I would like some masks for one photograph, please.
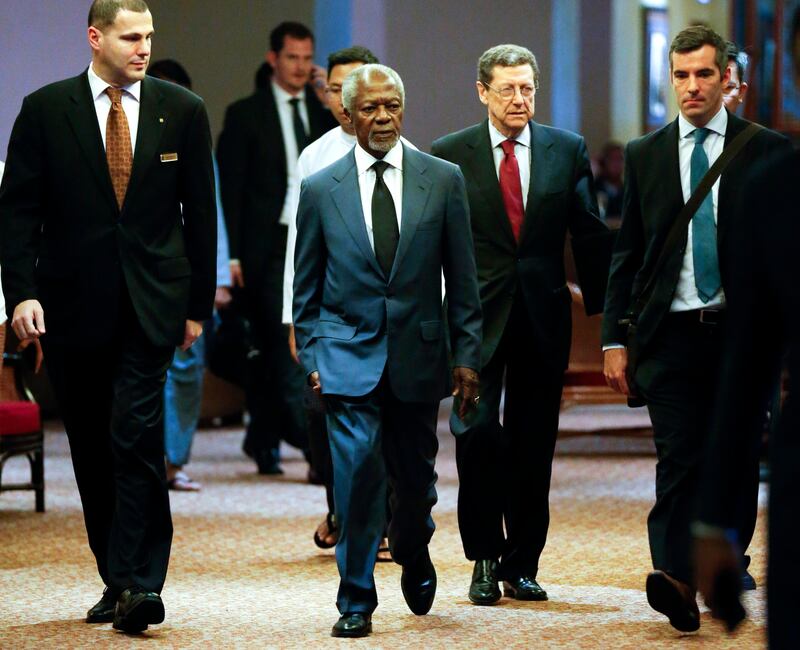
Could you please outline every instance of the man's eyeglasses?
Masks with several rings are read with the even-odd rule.
[[[481,82],[486,88],[493,91],[499,95],[503,100],[508,101],[514,98],[518,90],[523,99],[529,100],[535,95],[536,89],[536,85],[514,86],[505,86],[501,88],[496,88],[485,82]]]
[[[742,86],[740,84],[736,84],[730,83],[723,88],[723,94],[727,95],[732,93],[735,91],[739,90]]]

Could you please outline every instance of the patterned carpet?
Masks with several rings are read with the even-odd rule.
[[[285,477],[261,478],[240,452],[242,429],[202,430],[196,437],[190,474],[205,485],[202,493],[172,493],[175,535],[170,572],[163,595],[168,615],[164,624],[135,639],[116,633],[107,625],[86,625],[81,619],[102,591],[87,544],[65,438],[54,422],[48,429],[46,444],[47,514],[33,513],[33,493],[0,493],[0,648],[284,648],[341,647],[349,643],[366,648],[676,648],[763,648],[764,602],[764,529],[761,521],[752,552],[759,589],[746,596],[750,619],[733,638],[704,612],[699,634],[682,636],[648,607],[642,586],[650,566],[644,522],[653,496],[652,442],[645,438],[570,436],[560,440],[551,496],[552,524],[539,576],[551,599],[545,603],[525,603],[504,599],[495,607],[475,607],[465,597],[472,567],[462,556],[455,513],[457,485],[452,438],[440,426],[439,503],[433,513],[438,527],[430,550],[440,578],[436,601],[430,615],[416,618],[407,610],[399,588],[400,568],[390,563],[377,566],[380,605],[374,616],[374,634],[366,640],[337,640],[329,637],[330,627],[337,617],[334,602],[338,577],[332,553],[317,550],[311,534],[325,512],[323,490],[305,483],[306,464],[295,450],[285,449]],[[5,480],[11,480],[28,470],[20,458],[7,465]],[[584,412],[565,419],[577,433]]]

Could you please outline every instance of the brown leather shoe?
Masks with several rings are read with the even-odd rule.
[[[700,628],[699,611],[696,600],[696,590],[687,584],[673,578],[663,571],[657,570],[649,574],[646,581],[646,590],[648,602],[653,609],[667,616],[671,625],[676,629],[683,632],[693,632]]]

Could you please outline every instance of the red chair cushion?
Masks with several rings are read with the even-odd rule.
[[[8,436],[34,433],[41,428],[40,411],[39,407],[35,402],[13,401],[11,402],[0,402],[0,436]]]

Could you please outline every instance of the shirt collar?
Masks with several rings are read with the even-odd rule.
[[[398,139],[398,143],[381,159],[376,158],[366,151],[357,143],[355,147],[355,155],[358,175],[362,174],[379,160],[383,160],[391,166],[402,171],[403,165],[403,147]]]
[[[492,123],[490,119],[488,123],[490,137],[492,148],[499,147],[503,142],[509,138],[501,133]],[[530,125],[528,124],[526,128],[524,128],[516,138],[513,138],[517,143],[526,147],[530,148]]]
[[[296,98],[303,102],[305,101],[305,87],[297,95],[292,95],[282,88],[273,80],[271,83],[273,94],[276,102],[288,103],[292,99]]]
[[[99,77],[93,69],[92,63],[90,64],[87,73],[89,83],[93,99],[95,101],[106,94],[105,91],[111,85]],[[141,85],[141,80],[121,87],[123,91],[132,97],[138,102],[140,101]]]
[[[352,145],[356,144],[356,139],[355,135],[348,134],[341,126],[337,127],[339,132],[339,136],[342,142],[352,146]]]
[[[726,133],[728,121],[728,113],[723,105],[718,112],[704,127],[720,135],[724,138]],[[678,122],[679,120],[679,134],[681,139],[690,136],[697,128],[686,119],[682,113],[679,113]]]

